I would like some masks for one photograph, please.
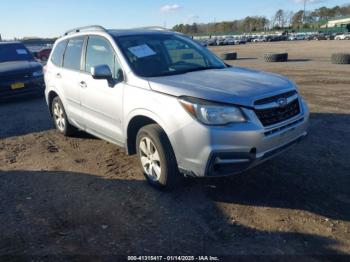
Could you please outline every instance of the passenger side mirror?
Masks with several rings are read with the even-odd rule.
[[[104,79],[109,81],[112,80],[112,74],[111,70],[108,65],[97,65],[99,66],[92,67],[91,70],[91,74],[94,80],[95,79],[100,79],[100,80]]]

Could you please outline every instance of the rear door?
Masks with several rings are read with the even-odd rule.
[[[64,40],[56,44],[54,48],[51,56],[47,66],[46,68],[47,70],[45,74],[45,83],[47,87],[52,87],[56,90],[62,90],[62,80],[61,75],[63,59],[64,52],[66,48],[68,40]]]
[[[57,78],[61,79],[62,86],[62,90],[64,94],[64,104],[66,112],[70,121],[82,128],[84,127],[83,125],[81,109],[80,92],[81,83],[80,82],[80,76],[82,73],[82,52],[84,44],[85,39],[84,35],[79,37],[74,37],[68,40],[68,42],[63,58],[63,66],[61,70],[56,75]]]
[[[80,80],[83,84],[81,87],[81,105],[83,112],[84,124],[87,131],[94,134],[121,145],[122,143],[122,109],[124,82],[118,80],[121,68],[113,48],[110,43],[106,38],[99,36],[89,36],[87,43],[85,58],[85,73]],[[100,65],[108,65],[113,75],[113,83],[110,83],[106,80],[97,80],[92,78],[91,73],[91,68]]]

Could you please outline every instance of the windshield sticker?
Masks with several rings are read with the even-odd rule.
[[[155,55],[156,54],[147,44],[143,44],[143,45],[136,46],[128,48],[129,51],[137,57],[140,58],[142,58]]]
[[[20,55],[26,55],[29,53],[24,49],[16,49],[17,54]]]

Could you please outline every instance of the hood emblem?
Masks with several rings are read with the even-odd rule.
[[[281,98],[277,100],[278,107],[283,108],[285,108],[287,106],[288,102],[289,101],[285,98]]]

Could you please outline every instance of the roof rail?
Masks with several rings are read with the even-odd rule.
[[[143,27],[135,28],[133,29],[148,30],[152,30],[167,31],[171,31],[171,30],[164,27],[156,26],[149,26],[147,27]]]
[[[77,33],[79,32],[93,30],[106,32],[107,31],[104,27],[97,25],[92,25],[90,26],[78,27],[70,30],[64,33],[64,35],[68,35],[73,33]]]

